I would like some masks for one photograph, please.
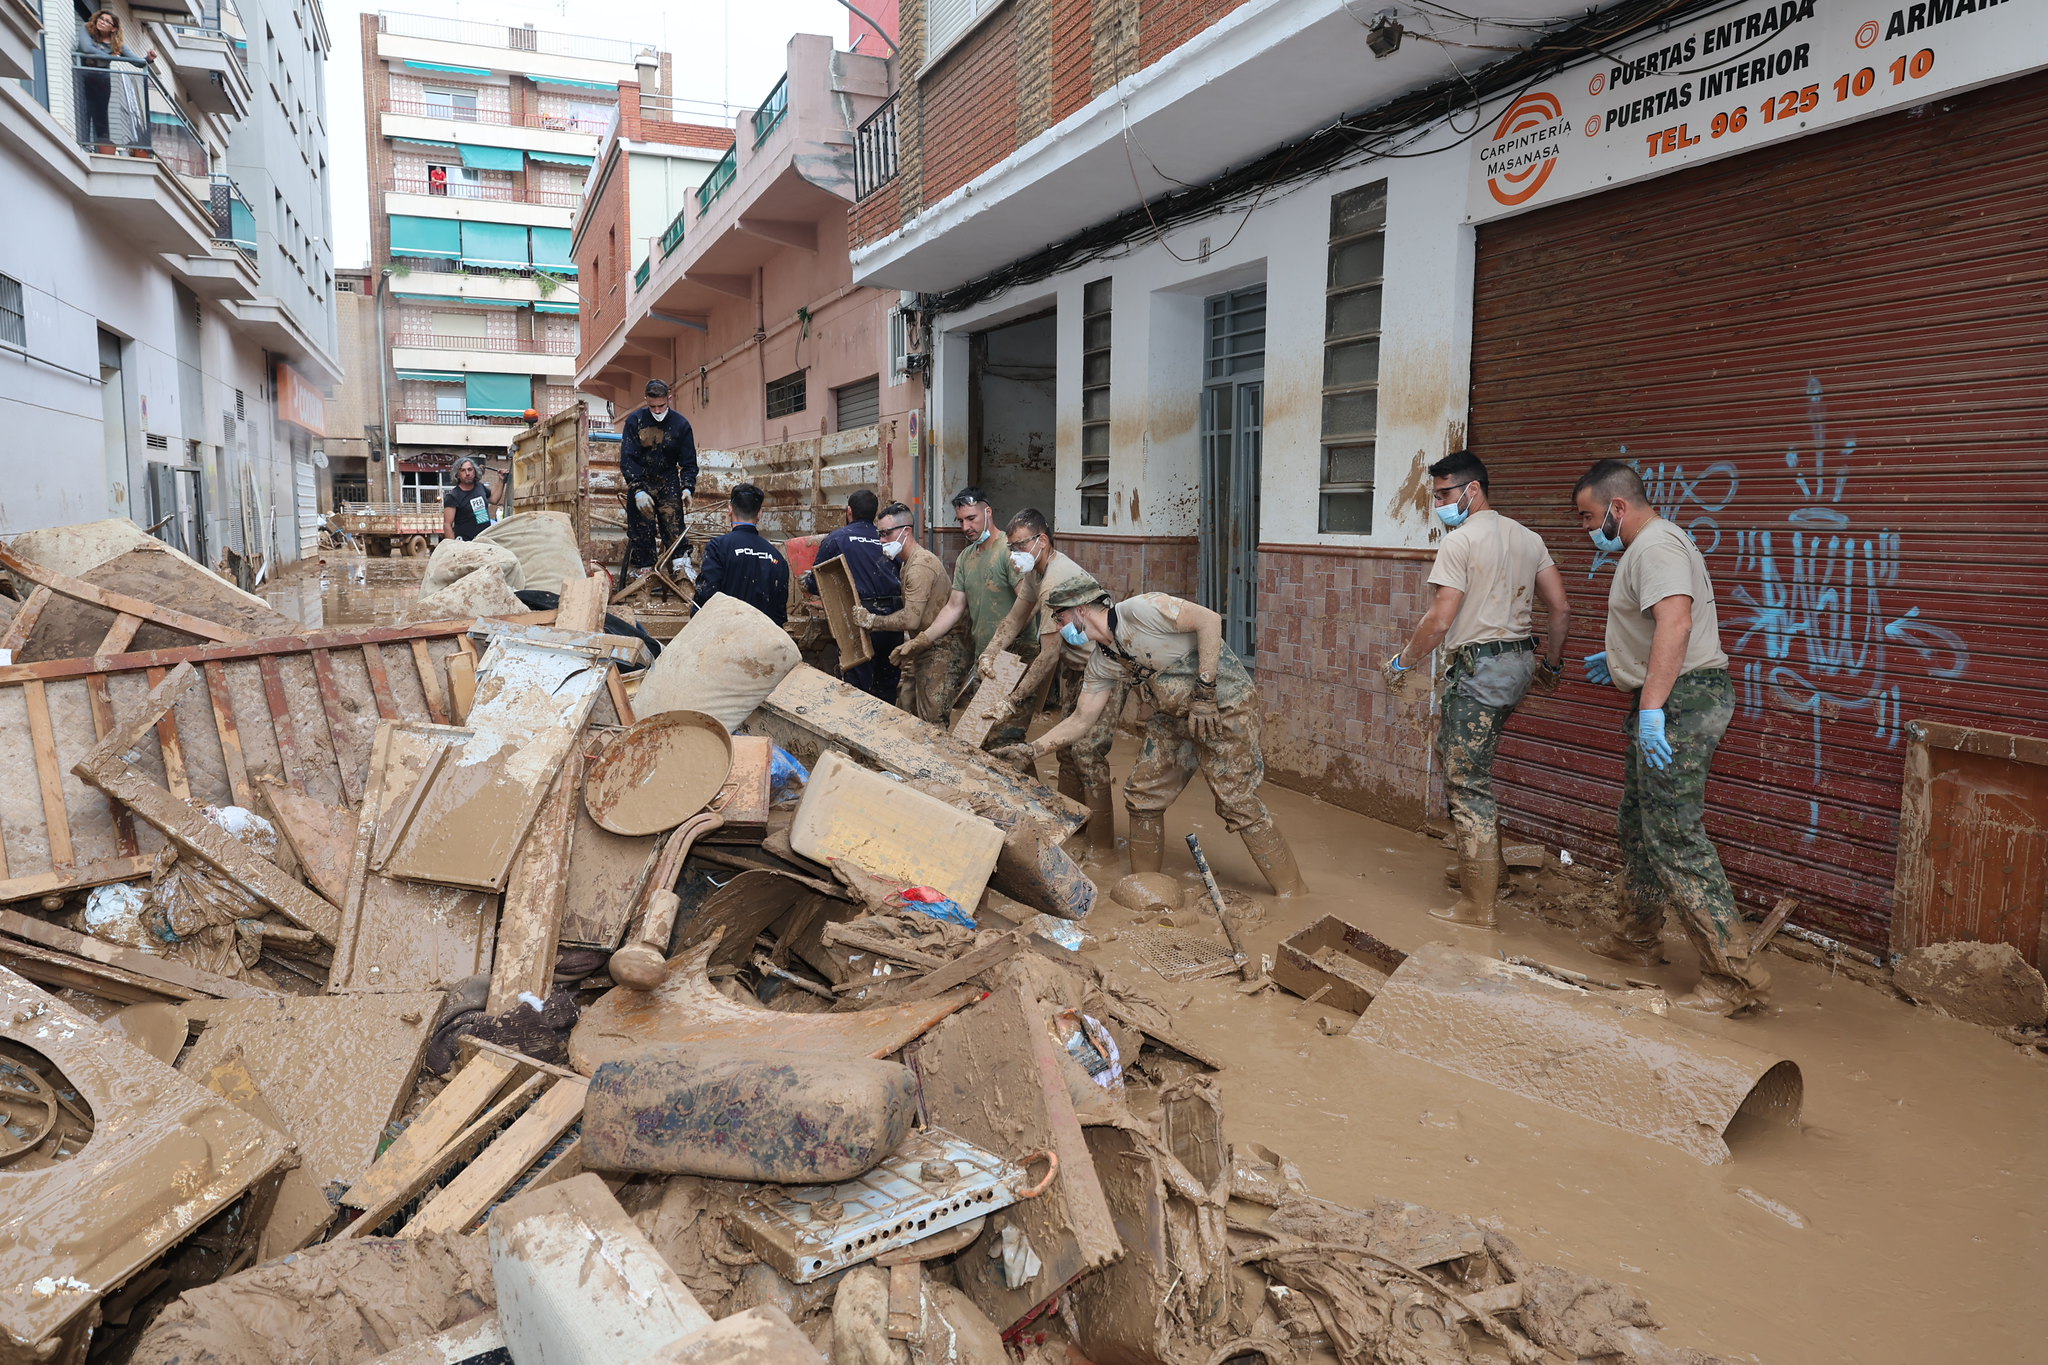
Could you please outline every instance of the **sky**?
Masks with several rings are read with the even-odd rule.
[[[352,0],[327,0],[323,7],[334,46],[326,79],[335,264],[341,268],[368,264],[370,211],[361,76],[360,14],[383,10],[433,14],[467,20],[513,24],[531,21],[538,29],[585,34],[603,34],[652,43],[672,54],[678,96],[751,108],[766,96],[783,73],[787,41],[798,32],[830,35],[843,49],[851,16],[834,0],[683,0],[667,6],[640,0],[401,0],[381,4]]]

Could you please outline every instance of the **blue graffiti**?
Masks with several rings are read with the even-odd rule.
[[[1849,485],[1854,439],[1841,442],[1838,456],[1830,458],[1822,389],[1816,377],[1807,386],[1811,450],[1788,449],[1784,460],[1804,504],[1787,513],[1788,530],[1742,529],[1735,538],[1738,569],[1756,580],[1757,590],[1740,583],[1728,594],[1739,610],[1731,622],[1743,630],[1730,653],[1745,654],[1753,638],[1760,641],[1762,658],[1742,662],[1742,708],[1755,715],[1768,703],[1810,718],[1808,838],[1818,835],[1824,722],[1849,714],[1867,715],[1874,737],[1895,748],[1903,734],[1902,689],[1892,665],[1892,651],[1916,654],[1931,678],[1958,679],[1968,670],[1969,650],[1956,633],[1922,620],[1917,605],[1892,616],[1884,595],[1897,587],[1903,537],[1889,529],[1858,535],[1840,504]]]
[[[1718,516],[1734,502],[1740,485],[1740,473],[1733,461],[1719,460],[1706,465],[1696,476],[1688,477],[1685,465],[1669,463],[1645,464],[1639,460],[1629,460],[1642,478],[1649,501],[1663,517],[1683,526],[1699,545],[1704,555],[1712,555],[1720,548],[1722,537]],[[1596,549],[1588,576],[1589,580],[1620,557]],[[1619,446],[1619,458],[1629,459],[1627,445]]]

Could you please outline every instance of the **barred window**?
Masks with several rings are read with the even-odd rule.
[[[1083,526],[1105,527],[1109,524],[1111,365],[1111,315],[1112,281],[1106,278],[1084,285],[1082,329],[1082,440],[1080,521]]]
[[[21,282],[10,276],[0,274],[0,344],[26,349],[27,341],[24,297]]]
[[[1380,182],[1333,197],[1326,288],[1325,362],[1322,393],[1319,531],[1364,534],[1371,531],[1383,273],[1386,183]]]
[[[806,392],[806,371],[800,371],[769,382],[766,386],[766,417],[772,419],[790,415],[804,411],[807,405]]]

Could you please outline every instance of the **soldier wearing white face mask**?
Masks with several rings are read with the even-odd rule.
[[[898,563],[904,607],[881,617],[861,607],[853,613],[857,624],[868,631],[916,633],[930,627],[943,611],[949,596],[948,576],[940,557],[920,544],[915,535],[913,512],[900,501],[883,509],[876,524],[884,555]],[[945,724],[953,695],[959,689],[962,671],[959,665],[970,643],[964,621],[953,628],[948,646],[920,653],[902,667],[896,705],[930,723]]]

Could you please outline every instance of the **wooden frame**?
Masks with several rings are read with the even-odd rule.
[[[861,605],[849,564],[843,556],[814,565],[813,573],[825,610],[826,617],[839,651],[839,667],[842,675],[850,669],[874,660],[874,647],[870,634],[855,624],[854,611]]]

